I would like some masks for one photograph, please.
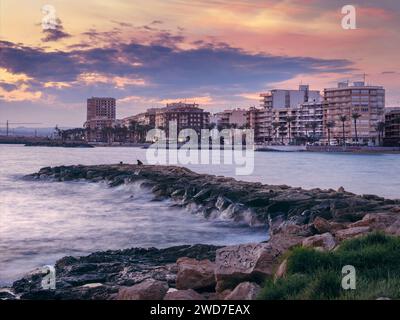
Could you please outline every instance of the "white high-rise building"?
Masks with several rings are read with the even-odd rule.
[[[277,109],[292,108],[297,107],[306,102],[318,102],[322,99],[319,90],[309,90],[309,85],[300,85],[298,90],[274,89],[267,93],[263,93],[260,95],[262,99],[261,102],[261,107],[273,109]]]

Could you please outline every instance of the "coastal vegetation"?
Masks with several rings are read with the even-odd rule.
[[[260,299],[274,300],[311,299],[352,299],[376,299],[381,298],[400,299],[400,237],[387,236],[382,233],[373,233],[363,237],[344,241],[335,251],[327,252],[318,251],[311,248],[297,247],[288,254],[287,261],[287,275],[275,281],[268,279],[260,295]],[[344,290],[341,286],[342,276],[342,268],[345,264],[355,266],[356,274],[356,290]]]

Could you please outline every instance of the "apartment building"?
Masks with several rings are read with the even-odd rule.
[[[299,90],[294,90],[274,89],[267,93],[260,94],[261,100],[261,107],[268,109],[283,109],[294,108],[299,106],[305,102],[314,101],[320,101],[321,97],[319,90],[309,90],[309,85],[299,85]]]
[[[90,130],[87,130],[87,137],[88,141],[101,141],[102,137],[101,131],[105,128],[112,127],[116,125],[116,102],[115,98],[107,97],[93,97],[87,99],[87,119],[83,127]]]
[[[313,117],[315,109],[318,109],[322,99],[319,90],[310,90],[308,85],[299,85],[298,90],[274,89],[267,93],[260,93],[261,101],[258,124],[261,128],[255,132],[256,141],[261,142],[267,141],[277,143],[288,143],[293,141],[295,137],[302,136],[307,136],[308,126],[305,122],[310,122]],[[289,123],[286,119],[290,119],[290,131],[289,128]],[[320,128],[318,126],[317,133]],[[301,118],[296,118],[301,115]],[[310,105],[305,104],[310,103]]]
[[[210,122],[210,113],[205,111],[200,108],[198,104],[188,104],[180,102],[176,103],[169,104],[164,108],[156,110],[155,117],[155,127],[165,129],[168,135],[168,129],[170,121],[176,121],[178,130],[178,132],[183,129],[194,129],[198,133],[200,133],[200,130],[209,126]]]
[[[247,123],[249,128],[254,130],[254,136],[255,142],[260,143],[270,142],[272,138],[272,113],[271,109],[251,107],[247,112]]]
[[[150,108],[145,112],[132,116],[127,117],[123,119],[122,120],[123,125],[129,127],[133,121],[140,125],[147,126],[154,128],[155,128],[155,122],[156,112],[161,109],[157,108]]]
[[[312,138],[312,140],[317,140],[322,138],[324,134],[324,107],[325,103],[319,100],[319,101],[306,102],[302,104],[297,108],[296,123],[296,132],[297,136],[302,137]]]
[[[105,97],[93,97],[87,99],[87,121],[95,120],[99,119],[100,120],[116,120],[116,102],[115,98]]]
[[[222,112],[216,113],[213,120],[216,125],[223,128],[230,128],[234,127],[239,128],[243,128],[247,126],[247,113],[248,111],[244,109],[237,108],[237,109],[226,110]]]
[[[384,141],[384,145],[387,146],[395,146],[399,147],[400,145],[400,108],[387,108],[385,114],[385,124]]]
[[[331,121],[335,122],[335,126],[331,130],[331,134],[332,138],[343,143],[343,139],[348,143],[360,143],[374,145],[378,143],[377,123],[384,120],[385,94],[384,87],[367,85],[363,82],[355,82],[351,85],[346,82],[340,82],[337,88],[330,88],[324,89],[324,99],[325,103],[324,112],[324,124]],[[327,129],[325,129],[325,135],[327,135]]]
[[[323,130],[324,126],[323,115],[323,102],[306,102],[297,107],[291,108],[272,109],[273,142],[286,144],[293,143],[303,143],[320,140],[322,137],[324,132]]]

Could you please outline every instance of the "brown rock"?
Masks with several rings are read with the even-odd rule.
[[[299,225],[286,222],[285,222],[280,225],[274,229],[274,231],[271,236],[271,239],[275,238],[273,237],[284,236],[285,238],[292,237],[307,236],[312,235],[311,231],[308,225]]]
[[[374,230],[377,230],[382,231],[391,226],[398,220],[400,219],[399,215],[395,214],[387,213],[371,213],[373,214],[368,214],[364,216],[362,220],[353,223],[349,225],[349,228],[358,227],[365,227],[367,226]]]
[[[400,213],[400,206],[398,206],[391,208],[391,210],[389,211],[396,213]]]
[[[168,287],[167,283],[152,279],[147,279],[140,283],[130,287],[125,287],[120,289],[116,297],[116,300],[162,300],[167,292],[168,291]]]
[[[276,272],[275,273],[274,278],[275,280],[281,278],[282,278],[286,275],[287,271],[287,267],[288,261],[286,258],[279,266]]]
[[[352,238],[358,237],[366,234],[371,231],[370,227],[366,226],[364,227],[356,227],[345,229],[340,230],[335,233],[336,238],[340,241],[346,240]]]
[[[228,288],[232,288],[240,282],[251,279],[257,279],[261,281],[267,276],[273,275],[273,268],[277,261],[277,257],[283,252],[269,243],[261,243],[259,244],[247,244],[225,247],[216,251],[216,267],[215,274],[217,282],[217,291],[220,292]]]
[[[316,217],[313,222],[313,225],[315,229],[316,229],[318,233],[322,234],[327,232],[331,232],[332,227],[330,223],[325,219],[321,217]]]
[[[176,287],[183,290],[188,289],[202,289],[211,288],[215,287],[216,282],[214,272],[215,268],[215,264],[208,260],[198,260],[184,257],[177,260],[178,272],[176,282]]]
[[[336,231],[347,228],[347,224],[345,223],[341,223],[333,221],[330,221],[331,229],[330,233],[331,232],[333,235]]]
[[[225,300],[255,300],[257,297],[261,289],[260,286],[255,283],[247,282],[243,282],[238,285],[230,294],[225,297]]]
[[[326,233],[312,236],[307,238],[303,240],[302,245],[305,247],[312,247],[318,249],[322,251],[330,251],[334,249],[336,245],[335,239],[334,238],[331,233]]]
[[[178,290],[170,292],[169,292],[165,295],[164,300],[205,300],[204,297],[195,291],[191,289],[187,289],[189,290]]]
[[[281,251],[282,252],[284,252],[296,246],[301,245],[302,242],[305,237],[300,235],[294,234],[281,233],[277,234],[274,234],[271,238],[268,243],[273,247]],[[306,224],[305,227],[307,227]],[[311,235],[313,234],[308,234]]]
[[[400,236],[400,218],[391,225],[385,229],[385,233],[387,233],[391,235]]]
[[[217,293],[217,300],[223,300],[233,291],[229,289],[227,289],[221,292]]]

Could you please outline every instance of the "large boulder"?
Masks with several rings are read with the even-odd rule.
[[[178,290],[169,292],[165,295],[164,300],[205,300],[205,298],[201,295],[195,291],[191,289],[187,289],[189,290]]]
[[[302,245],[305,247],[312,247],[318,250],[325,251],[330,251],[334,249],[336,245],[336,242],[332,234],[327,232],[327,233],[312,236],[307,238],[303,240]]]
[[[399,215],[398,214],[388,213],[371,213],[373,214],[369,214],[365,215],[363,219],[353,223],[349,225],[349,228],[358,227],[369,227],[374,230],[384,231],[387,228],[393,225],[396,221],[400,219]]]
[[[215,264],[209,260],[198,260],[185,257],[177,260],[178,271],[177,275],[176,284],[176,288],[181,290],[190,289],[200,290],[203,289],[214,288],[216,283],[214,273],[215,268]]]
[[[140,283],[130,287],[125,287],[120,289],[116,297],[116,300],[162,300],[168,291],[168,287],[167,283],[160,281],[152,279],[147,279]]]
[[[336,238],[340,241],[341,241],[357,237],[362,236],[370,232],[371,230],[372,229],[368,226],[362,226],[360,227],[354,227],[340,230],[335,233]]]
[[[325,219],[321,217],[316,217],[313,222],[313,226],[318,233],[321,234],[328,232],[331,232],[332,228],[330,222]]]
[[[265,278],[265,277],[273,275],[273,270],[278,257],[283,252],[269,243],[262,243],[258,244],[254,243],[225,247],[217,250],[216,259],[216,266],[215,275],[217,282],[216,290],[219,292],[229,288],[233,288],[239,283],[248,280],[262,282]]]
[[[236,286],[236,288],[229,294],[225,297],[225,300],[255,300],[260,292],[261,288],[258,284],[250,282],[243,282]]]

